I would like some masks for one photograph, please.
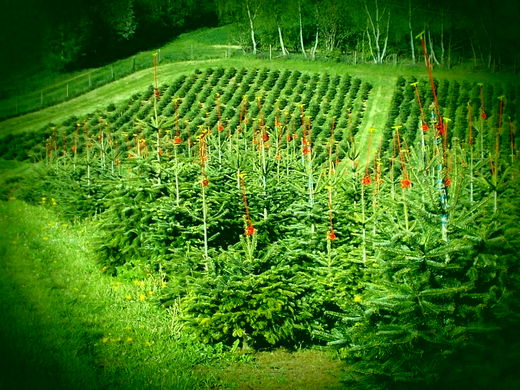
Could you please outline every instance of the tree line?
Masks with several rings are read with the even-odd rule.
[[[0,8],[0,32],[10,38],[0,43],[0,48],[6,59],[0,66],[10,70],[26,66],[28,62],[41,62],[50,70],[71,70],[88,67],[96,67],[133,54],[141,50],[145,50],[162,45],[181,33],[204,26],[214,26],[218,24],[213,0],[46,0],[24,0],[17,2],[5,0],[6,4]]]
[[[233,23],[237,26],[239,43],[253,53],[276,49],[283,57],[297,52],[306,57],[315,58],[317,51],[338,59],[341,54],[352,53],[359,54],[359,59],[380,64],[393,55],[405,56],[415,63],[422,54],[417,35],[422,36],[429,50],[432,63],[450,66],[459,62],[470,60],[477,65],[483,65],[490,68],[515,62],[519,46],[516,39],[518,26],[513,19],[518,7],[513,3],[503,2],[495,6],[484,0],[464,0],[459,2],[423,0],[299,0],[281,2],[276,0],[215,0],[220,23]]]
[[[501,65],[516,65],[520,49],[519,28],[516,17],[520,12],[520,2],[507,0],[492,5],[491,0],[462,0],[455,2],[447,0],[171,0],[27,0],[19,1],[5,0],[0,17],[0,33],[7,38],[0,42],[0,49],[5,59],[0,65],[2,71],[17,69],[40,60],[51,70],[69,70],[102,65],[146,49],[160,46],[183,32],[206,26],[233,24],[237,30],[233,36],[246,51],[264,54],[273,49],[277,55],[287,56],[297,53],[308,58],[315,58],[317,54],[342,60],[342,56],[350,53],[361,61],[381,63],[397,56],[416,62],[421,54],[416,36],[422,32],[433,63],[449,66],[464,61],[471,61],[476,65],[500,69]]]

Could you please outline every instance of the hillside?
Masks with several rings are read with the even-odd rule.
[[[69,383],[78,375],[86,389],[97,375],[100,384],[117,388],[176,386],[182,388],[233,386],[276,388],[276,384],[243,374],[256,364],[255,375],[283,382],[295,375],[293,358],[302,364],[301,386],[341,388],[343,380],[359,388],[477,386],[512,388],[520,382],[512,369],[518,361],[518,227],[519,209],[518,123],[520,116],[520,85],[512,76],[435,70],[431,84],[424,66],[356,65],[295,59],[260,59],[247,56],[156,64],[62,103],[0,123],[2,170],[3,229],[21,222],[2,242],[12,301],[20,294],[48,294],[49,309],[30,297],[28,308],[15,306],[22,314],[34,306],[52,318],[46,322],[60,345],[70,332],[75,344],[53,355]],[[65,332],[51,323],[62,315],[60,307],[86,320],[63,325]],[[320,375],[304,375],[316,369],[312,359],[320,360],[326,368]],[[53,348],[52,340],[46,340],[35,361]],[[63,362],[76,352],[80,359],[71,361],[84,376]],[[147,362],[136,374],[131,374],[140,358]],[[91,307],[103,309],[99,315],[85,315]],[[291,355],[277,349],[302,350]],[[276,367],[287,376],[272,375]],[[22,277],[32,266],[36,272]],[[22,342],[20,351],[31,350]]]

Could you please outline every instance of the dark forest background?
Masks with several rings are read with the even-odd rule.
[[[5,73],[39,65],[54,71],[71,70],[87,67],[99,66],[142,50],[157,47],[184,32],[206,26],[235,23],[243,34],[237,34],[238,43],[248,49],[249,10],[254,20],[260,50],[279,43],[279,27],[288,49],[293,52],[299,50],[301,36],[308,47],[314,45],[316,32],[320,37],[318,50],[342,52],[361,49],[361,44],[365,45],[368,31],[368,11],[374,19],[376,0],[295,0],[287,1],[265,0],[0,0],[1,71]],[[414,35],[426,29],[439,52],[442,43],[444,53],[455,54],[469,60],[478,57],[484,62],[511,65],[516,63],[520,49],[520,2],[516,0],[497,2],[489,0],[380,0],[377,2],[381,32],[385,33],[389,15],[388,52],[411,57],[410,40],[410,24]]]

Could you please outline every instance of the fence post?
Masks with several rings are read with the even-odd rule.
[[[69,96],[69,82],[67,82],[66,85],[66,97],[68,100]]]

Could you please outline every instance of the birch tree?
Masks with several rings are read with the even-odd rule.
[[[216,0],[215,2],[218,15],[220,20],[228,23],[231,22],[239,26],[241,31],[246,32],[247,30],[248,39],[250,40],[253,54],[257,54],[258,47],[256,30],[257,28],[256,23],[257,17],[261,9],[262,3],[263,0]]]
[[[298,2],[298,6],[299,26],[299,34],[300,46],[302,53],[305,58],[307,58],[307,55],[305,49],[303,37],[303,23],[302,18],[303,20],[302,9],[302,1],[300,0]]]
[[[416,62],[415,51],[414,37],[412,25],[412,0],[409,0],[408,17],[408,23],[410,40],[411,54],[411,56],[413,64],[417,63]]]
[[[252,0],[245,0],[245,8],[246,8],[249,25],[252,47],[253,54],[257,55],[257,44],[255,32],[255,26],[254,22],[257,16],[260,6],[260,2]]]
[[[390,12],[385,8],[380,12],[378,0],[374,0],[375,5],[374,14],[370,11],[366,3],[365,4],[365,8],[367,16],[367,22],[366,35],[368,39],[369,49],[374,62],[374,63],[379,64],[383,63],[383,61],[386,55],[389,35],[390,21]],[[386,28],[384,31],[382,25],[386,19]]]

